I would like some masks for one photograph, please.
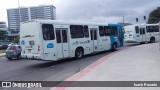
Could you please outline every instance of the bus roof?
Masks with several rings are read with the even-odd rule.
[[[71,21],[57,20],[44,20],[36,19],[38,20],[33,20],[20,23],[22,24],[32,22],[46,23],[50,23],[59,24],[68,24],[79,25],[77,24],[82,25],[107,25],[105,26],[109,25],[105,23],[93,22],[89,22],[75,21]]]
[[[108,24],[108,26],[113,26],[122,27],[122,25],[120,24]]]

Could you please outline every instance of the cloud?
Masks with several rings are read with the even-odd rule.
[[[56,9],[57,19],[64,20],[72,20],[87,21],[106,22],[110,23],[111,22],[122,22],[123,15],[125,17],[125,21],[128,22],[135,23],[135,18],[140,18],[138,19],[142,22],[146,22],[143,19],[143,15],[148,16],[150,12],[154,9],[155,9],[160,5],[160,1],[158,0],[20,0],[20,5],[28,7],[29,6],[35,6],[43,4],[55,5],[56,7]],[[3,1],[0,1],[0,21],[3,20],[7,21],[6,9],[9,8],[14,8],[18,7],[17,4],[17,0],[11,0],[13,1],[7,0]]]
[[[57,15],[58,19],[74,20],[78,20],[87,21],[87,20],[92,21],[101,21],[103,22],[107,17],[107,22],[120,22],[122,21],[122,17],[125,16],[126,22],[133,21],[133,19],[137,18],[137,17],[141,18],[145,15],[146,15],[147,17],[151,10],[152,10],[156,8],[160,5],[160,1],[156,0],[142,0],[138,1],[134,0],[59,0],[60,3],[61,1],[61,5],[57,5]],[[142,20],[140,19],[143,23],[144,22],[143,19]],[[65,3],[62,3],[63,2]]]

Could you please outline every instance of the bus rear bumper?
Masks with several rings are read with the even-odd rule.
[[[31,59],[32,60],[37,59],[37,60],[41,59],[40,54],[23,54],[20,56],[24,59]]]
[[[135,40],[124,40],[125,43],[139,43]]]

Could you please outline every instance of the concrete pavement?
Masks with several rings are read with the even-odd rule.
[[[126,49],[115,52],[111,54],[100,59],[94,63],[87,67],[85,69],[74,75],[65,81],[160,81],[160,51],[158,42],[153,44],[144,44],[131,47],[130,47]],[[130,87],[125,88],[121,87],[117,88],[111,87],[99,87],[101,88],[95,87],[89,87],[85,88],[81,87],[65,87],[61,88],[57,87],[59,88],[52,88],[51,90],[94,90],[160,90],[160,88],[148,88],[142,87],[144,88]]]

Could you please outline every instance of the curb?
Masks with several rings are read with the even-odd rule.
[[[0,53],[0,57],[4,57],[5,55],[5,53],[1,54]]]

